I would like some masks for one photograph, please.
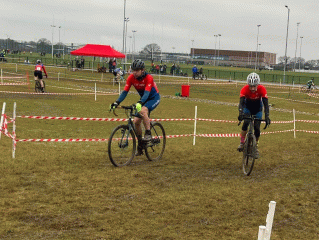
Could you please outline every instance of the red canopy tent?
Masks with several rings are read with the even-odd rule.
[[[76,50],[72,51],[71,52],[72,55],[87,56],[105,57],[124,58],[125,58],[125,55],[115,50],[110,46],[108,45],[88,44],[83,47]]]

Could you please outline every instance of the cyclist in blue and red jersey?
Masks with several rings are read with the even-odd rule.
[[[44,88],[42,71],[45,73],[46,79],[48,75],[47,74],[45,67],[41,62],[41,60],[37,60],[37,64],[36,64],[34,73],[35,81],[40,81],[41,87],[42,92],[44,92]]]
[[[238,120],[241,121],[246,117],[250,117],[251,115],[255,115],[258,119],[262,119],[262,110],[264,106],[264,108],[266,127],[270,125],[271,121],[269,118],[269,108],[267,92],[266,88],[262,85],[260,85],[260,78],[258,74],[253,72],[248,75],[247,80],[247,84],[241,89],[240,94],[239,113]],[[246,119],[242,127],[241,135],[240,144],[237,151],[242,151],[244,147],[244,143],[249,123]],[[256,137],[257,145],[260,135],[260,129],[261,121],[255,121],[254,129],[254,133]],[[258,159],[259,153],[257,148],[256,156]]]
[[[151,112],[159,105],[160,101],[160,95],[157,87],[152,76],[145,71],[145,63],[138,59],[131,64],[132,74],[128,76],[124,90],[116,101],[110,105],[110,109],[115,109],[126,97],[132,85],[134,86],[140,96],[140,100],[136,104],[137,115],[135,116],[134,121],[139,141],[136,155],[138,156],[143,154],[143,151],[141,147],[142,131],[141,124],[143,120],[143,122],[145,129],[144,141],[151,141],[150,120],[149,116]]]

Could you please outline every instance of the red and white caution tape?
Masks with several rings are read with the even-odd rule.
[[[0,83],[0,86],[3,86],[6,85],[4,86],[9,85],[27,85],[30,83]]]
[[[21,92],[5,91],[0,91],[0,93],[8,93],[19,94],[23,94],[40,95],[94,95],[95,93],[94,92],[92,93],[42,93],[26,92]],[[97,93],[95,94],[97,95],[118,95],[118,93]]]
[[[294,129],[292,129],[290,130],[277,131],[269,132],[261,132],[261,134],[266,135],[264,134],[269,134],[282,133],[294,131]]]
[[[236,133],[237,134],[198,134],[195,136],[202,137],[240,137],[240,134]]]
[[[200,121],[204,121],[217,122],[223,122],[234,123],[238,123],[238,121],[225,120],[221,120],[207,119],[199,118],[196,120]]]
[[[296,120],[297,122],[301,122],[314,123],[319,123],[319,121],[317,120]]]
[[[315,98],[319,98],[319,94],[312,93],[308,93],[307,95]]]
[[[301,132],[312,133],[319,134],[319,131],[315,131],[303,130],[296,130],[297,132]]]
[[[91,118],[73,117],[58,117],[40,116],[16,116],[20,118],[37,119],[55,120],[76,120],[93,121],[112,121],[112,122],[116,121],[123,122],[121,121],[126,121],[129,119],[112,118]]]

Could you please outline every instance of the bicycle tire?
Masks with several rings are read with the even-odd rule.
[[[39,80],[36,80],[35,85],[35,92],[38,93],[42,93],[41,85]],[[43,86],[43,91],[46,92],[45,89],[45,84],[44,80],[42,80],[43,82],[44,88]]]
[[[244,174],[248,176],[250,175],[253,169],[255,160],[256,142],[256,138],[254,134],[250,134],[248,133],[244,144],[243,157],[243,166],[242,164]]]
[[[129,126],[127,125],[118,125],[113,131],[110,136],[108,143],[108,152],[109,158],[112,164],[116,167],[121,167],[129,165],[133,159],[135,155],[136,149],[136,140],[134,132],[131,129],[129,133]]]
[[[39,81],[40,80],[35,80],[35,92],[38,93],[42,92],[41,89],[41,85]]]
[[[165,149],[166,143],[166,136],[164,128],[160,123],[154,122],[156,123],[151,123],[151,132],[152,138],[150,142],[145,146],[145,152],[146,156],[149,161],[155,161],[161,159]]]

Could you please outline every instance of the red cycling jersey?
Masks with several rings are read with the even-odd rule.
[[[43,64],[37,64],[35,67],[35,71],[41,71],[42,73],[42,69],[47,76],[47,73]]]
[[[241,90],[240,93],[240,97],[245,97],[245,99],[256,100],[261,100],[261,98],[268,98],[267,93],[267,92],[266,88],[262,85],[258,85],[257,89],[254,93],[249,89],[249,85],[245,85]]]
[[[243,107],[248,109],[253,114],[254,114],[262,110],[262,103],[261,99],[264,98],[268,98],[266,89],[263,85],[259,85],[258,84],[257,89],[254,93],[249,89],[249,85],[245,85],[241,90],[240,93],[240,97],[244,97],[245,98]]]
[[[125,87],[124,86],[124,91],[129,91],[131,86],[133,85],[135,89],[136,89],[140,96],[142,96],[144,95],[144,91],[149,91],[150,93],[149,98],[151,98],[159,93],[158,89],[155,82],[154,81],[153,77],[149,74],[148,74],[141,80],[136,79],[133,74],[132,74],[128,76]]]

